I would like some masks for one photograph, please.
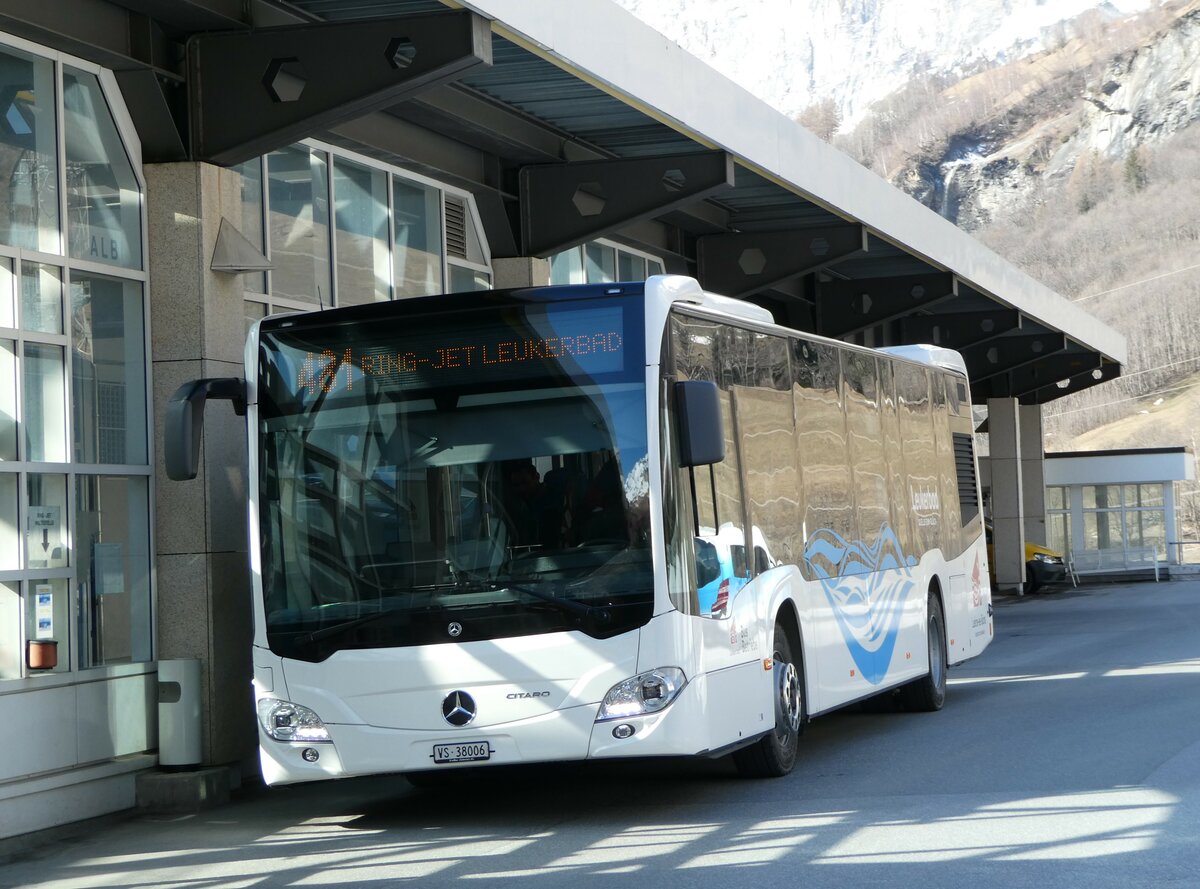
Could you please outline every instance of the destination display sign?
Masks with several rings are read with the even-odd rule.
[[[382,318],[374,323],[359,321],[313,329],[266,331],[261,339],[272,371],[264,381],[268,389],[302,410],[314,404],[339,401],[338,395],[356,395],[395,389],[441,389],[477,383],[500,384],[566,376],[576,378],[604,376],[625,371],[634,357],[629,350],[640,345],[638,333],[630,344],[625,305],[566,303],[515,307],[465,316],[461,313],[413,318]]]

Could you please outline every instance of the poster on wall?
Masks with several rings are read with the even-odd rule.
[[[53,615],[53,589],[51,584],[36,584],[35,588],[35,615],[36,629],[35,634],[37,639],[50,639],[54,636]]]
[[[121,593],[125,592],[124,583],[123,549],[121,544],[105,544],[95,543],[93,547],[96,587],[99,595],[108,595]]]

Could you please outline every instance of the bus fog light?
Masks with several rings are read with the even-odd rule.
[[[612,733],[613,737],[620,740],[628,739],[634,735],[635,731],[635,727],[627,723],[622,723],[613,728]]]
[[[318,750],[309,746],[302,751],[302,758],[307,762],[311,763],[319,761],[320,754]]]
[[[275,740],[285,741],[326,742],[331,740],[328,730],[315,712],[305,707],[286,701],[275,699],[263,699],[258,702],[258,713],[260,721],[266,733]]]
[[[662,667],[638,675],[615,685],[606,695],[601,705],[596,721],[619,719],[656,713],[668,707],[686,684],[686,678],[682,670],[676,667]]]

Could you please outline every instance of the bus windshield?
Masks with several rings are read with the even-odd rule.
[[[469,311],[439,312],[397,303],[330,313],[313,321],[270,319],[259,329],[259,511],[262,581],[269,645],[279,655],[317,661],[343,648],[379,648],[576,630],[601,638],[639,627],[651,617],[653,601],[648,504],[647,415],[640,301],[615,298],[507,305],[496,296]]]

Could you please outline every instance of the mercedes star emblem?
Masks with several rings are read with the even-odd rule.
[[[461,624],[457,622],[451,622],[448,626],[447,631],[450,636],[455,638],[461,635],[463,628]]]
[[[473,698],[467,693],[463,691],[453,691],[442,701],[442,714],[447,723],[456,727],[463,727],[470,723],[476,716],[476,704]]]

